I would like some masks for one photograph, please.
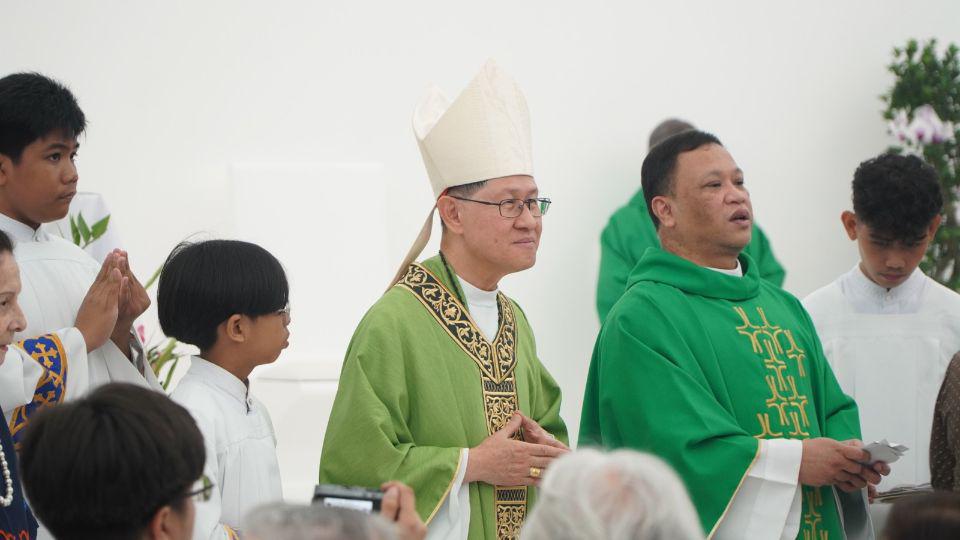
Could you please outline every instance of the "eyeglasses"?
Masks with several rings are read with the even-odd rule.
[[[508,199],[497,202],[490,202],[471,199],[450,195],[453,198],[458,200],[499,207],[500,215],[505,218],[515,218],[521,215],[525,206],[528,209],[533,217],[540,217],[547,213],[552,201],[548,198],[514,199]]]
[[[206,502],[210,500],[212,496],[212,492],[215,485],[205,473],[198,482],[201,487],[198,488],[183,495],[182,498],[193,498],[194,502]]]
[[[146,515],[143,520],[144,523],[149,522],[160,508],[171,505],[180,500],[191,499],[196,503],[201,503],[208,502],[212,497],[213,489],[215,485],[205,473],[195,483],[196,489],[188,492],[173,496],[172,498],[160,504]]]
[[[289,320],[291,316],[291,307],[288,302],[283,308],[276,311],[275,314],[284,317]]]

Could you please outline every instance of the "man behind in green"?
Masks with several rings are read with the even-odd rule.
[[[514,81],[490,61],[452,104],[436,88],[427,93],[414,113],[414,129],[434,191],[443,229],[439,255],[410,265],[428,240],[433,212],[390,289],[371,308],[360,323],[348,348],[320,462],[320,482],[375,487],[394,479],[415,489],[417,510],[428,526],[429,538],[516,539],[540,477],[553,459],[567,452],[565,426],[560,417],[560,388],[538,359],[533,332],[524,313],[517,304],[497,289],[503,276],[534,266],[544,217],[551,201],[540,196],[533,174],[527,103]]]
[[[630,274],[625,292],[604,321],[593,353],[584,400],[579,444],[632,448],[658,454],[680,473],[698,511],[703,529],[711,538],[814,539],[871,538],[872,532],[866,513],[863,487],[876,484],[890,469],[881,462],[869,467],[870,455],[861,448],[858,410],[852,399],[843,394],[826,361],[812,322],[796,298],[761,278],[754,258],[742,251],[751,239],[752,210],[742,171],[716,137],[699,131],[687,131],[667,139],[652,149],[642,165],[642,183],[648,209],[662,247],[650,247]]]
[[[640,189],[629,202],[614,213],[601,234],[601,254],[596,303],[601,323],[615,303],[624,292],[628,276],[648,247],[659,246],[660,242],[653,224],[649,218],[643,190]],[[761,277],[778,286],[782,286],[786,272],[774,256],[770,243],[760,227],[753,223],[752,241],[743,250],[755,260]],[[677,119],[669,119],[660,123],[650,134],[648,151],[662,141],[673,135],[695,129],[690,123]]]

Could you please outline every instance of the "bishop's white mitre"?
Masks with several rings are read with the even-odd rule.
[[[525,97],[516,82],[492,60],[488,61],[452,104],[436,85],[432,85],[416,107],[413,117],[413,128],[436,200],[449,188],[486,180],[515,175],[533,175],[532,150],[529,113]],[[417,239],[407,255],[391,285],[398,281],[427,244],[431,234],[434,205]]]

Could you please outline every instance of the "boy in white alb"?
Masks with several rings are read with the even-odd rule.
[[[266,408],[249,393],[248,375],[256,366],[273,362],[287,345],[289,314],[287,277],[279,261],[261,247],[241,241],[212,240],[194,244],[184,243],[173,250],[162,268],[158,291],[158,314],[164,334],[198,347],[200,351],[171,397],[191,412],[204,436],[207,455],[204,473],[215,485],[211,499],[197,505],[194,539],[238,539],[245,514],[255,506],[283,499],[273,426]]]
[[[14,441],[18,444],[31,416],[41,408],[83,395],[90,389],[109,382],[126,382],[161,390],[131,326],[150,304],[149,296],[131,272],[126,253],[116,249],[107,254],[102,265],[74,244],[46,232],[42,225],[64,218],[76,193],[79,178],[75,161],[86,119],[73,94],[65,86],[38,73],[15,73],[0,79],[0,227],[14,242],[14,254],[23,286],[19,299],[28,325],[14,337],[21,347],[13,348],[0,369],[0,405],[8,421]]]
[[[861,163],[853,179],[853,211],[842,212],[841,219],[849,238],[857,242],[861,259],[855,267],[830,284],[810,294],[803,302],[815,325],[825,353],[844,392],[853,397],[859,406],[863,438],[866,443],[884,438],[909,447],[909,452],[897,462],[880,486],[883,491],[902,484],[922,484],[930,481],[929,444],[935,401],[949,361],[960,348],[960,296],[924,274],[919,265],[941,222],[942,195],[935,171],[917,157],[886,154]]]

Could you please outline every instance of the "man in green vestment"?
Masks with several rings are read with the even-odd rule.
[[[643,189],[640,189],[627,204],[618,209],[611,217],[601,235],[601,253],[596,302],[601,323],[625,290],[628,276],[648,247],[660,246],[660,241],[647,210]],[[785,271],[773,254],[772,246],[761,228],[753,223],[752,238],[743,251],[753,259],[758,269],[760,277],[782,287],[785,277]],[[695,129],[690,123],[676,119],[669,119],[660,123],[650,135],[648,150],[672,135]]]
[[[760,277],[755,260],[741,251],[751,238],[752,208],[742,172],[716,137],[699,131],[688,131],[669,138],[651,150],[642,167],[643,190],[662,247],[649,247],[629,277],[626,290],[605,319],[595,346],[585,394],[579,444],[636,448],[664,457],[682,476],[697,508],[704,531],[713,538],[729,538],[818,540],[873,537],[866,514],[863,487],[876,484],[890,468],[881,462],[869,467],[870,455],[861,448],[858,410],[852,399],[843,394],[824,356],[813,325],[798,300]]]
[[[452,104],[432,88],[414,113],[414,128],[434,191],[443,226],[440,255],[411,264],[428,240],[433,212],[392,285],[362,319],[348,348],[321,455],[320,482],[376,487],[389,480],[400,480],[415,489],[418,514],[427,522],[430,538],[516,539],[540,478],[552,460],[568,451],[566,427],[560,417],[560,388],[538,359],[533,331],[522,309],[497,288],[501,277],[534,266],[547,200],[541,197],[533,177],[528,114],[525,99],[513,80],[490,61]]]

